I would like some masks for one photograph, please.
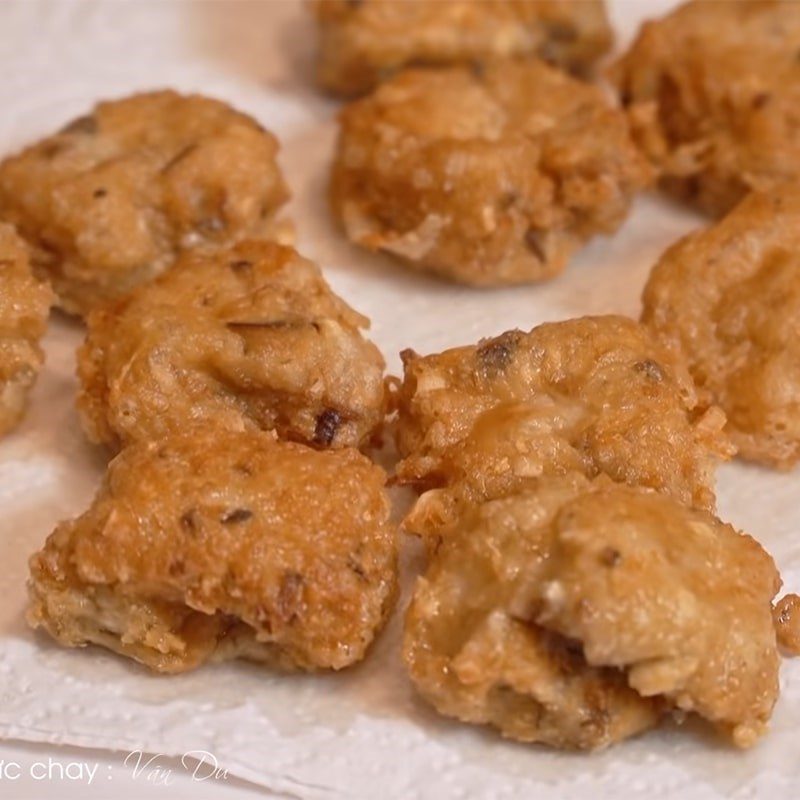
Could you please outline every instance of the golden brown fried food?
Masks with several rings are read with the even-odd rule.
[[[301,445],[276,441],[271,434],[197,428],[161,441],[133,444],[112,462],[104,482],[90,509],[77,519],[60,524],[31,562],[29,623],[43,628],[63,646],[101,645],[161,672],[182,672],[208,661],[242,657],[286,669],[341,669],[360,660],[390,611],[396,592],[396,546],[382,470],[354,450],[319,452]]]
[[[796,108],[800,100],[800,4],[791,0],[739,0],[735,2],[690,2],[660,20],[646,23],[630,50],[612,71],[623,100],[628,107],[640,145],[661,172],[665,188],[715,216],[728,212],[749,190],[763,190],[800,178],[800,135],[796,120]]]
[[[654,268],[644,292],[643,321],[667,344],[682,351],[700,393],[701,403],[717,403],[728,416],[728,433],[743,457],[784,469],[792,467],[800,458],[800,262],[800,188],[788,185],[766,193],[753,193],[719,223],[690,235],[671,247]]]
[[[373,94],[344,108],[340,118],[341,130],[332,174],[331,203],[349,238],[367,248],[397,255],[411,266],[460,282],[479,286],[520,283],[547,279],[560,271],[572,253],[594,234],[614,232],[627,215],[633,194],[650,182],[651,170],[634,145],[623,113],[610,105],[603,92],[539,62],[496,63],[477,73],[466,68],[405,71],[377,89]]]
[[[36,280],[31,272],[28,249],[10,226],[0,224],[0,279],[2,283],[0,294],[0,437],[17,425],[24,415],[29,394],[44,360],[44,354],[39,343],[44,334],[53,297],[49,286]]]
[[[622,316],[589,317],[541,325],[529,332],[511,331],[473,346],[456,348],[426,357],[404,352],[405,378],[399,393],[398,447],[404,459],[398,466],[398,480],[432,491],[422,496],[406,522],[410,531],[432,534],[458,514],[459,506],[509,494],[544,477],[579,472],[591,477],[603,472],[619,482],[654,488],[688,504],[710,509],[714,507],[713,474],[717,458],[729,455],[729,446],[721,433],[725,415],[714,407],[696,414],[697,398],[690,378],[683,365],[642,326]]]
[[[657,723],[660,714],[673,709],[698,713],[739,746],[750,746],[764,732],[778,693],[778,655],[770,603],[781,583],[771,557],[752,539],[704,512],[693,510],[655,492],[613,483],[603,475],[592,483],[577,475],[544,481],[537,489],[472,508],[441,546],[425,576],[419,580],[406,620],[404,655],[416,687],[440,712],[470,722],[492,724],[509,737],[567,748],[601,748]]]
[[[319,31],[318,81],[326,89],[346,96],[367,92],[403,66],[437,66],[483,64],[502,58],[537,56],[579,74],[587,74],[598,59],[610,49],[613,37],[602,0],[584,0],[580,2],[562,2],[555,0],[418,0],[408,3],[391,0],[318,0],[313,4]]]
[[[266,235],[272,230],[274,213],[289,197],[276,161],[277,141],[251,118],[218,101],[195,95],[186,96],[163,90],[99,104],[91,113],[0,164],[0,217],[13,221],[32,248],[34,269],[51,280],[64,310],[82,314],[120,296],[166,270],[184,247],[227,245],[244,237]]]
[[[581,643],[588,664],[626,669],[628,684],[644,697],[663,696],[681,710],[694,712],[711,721],[738,746],[750,746],[764,732],[778,693],[778,656],[770,603],[782,583],[772,560],[756,541],[707,513],[686,508],[665,497],[617,485],[584,496],[559,511],[552,549],[534,594],[541,604],[536,621],[548,629]]]
[[[275,429],[282,438],[302,441],[322,448],[366,445],[382,426],[386,404],[383,380],[384,361],[378,349],[359,332],[370,323],[331,291],[317,267],[291,249],[270,242],[249,241],[215,252],[188,251],[166,275],[138,290],[117,306],[90,314],[88,336],[78,355],[81,389],[77,403],[90,440],[114,446],[182,430],[192,420],[233,430]]]

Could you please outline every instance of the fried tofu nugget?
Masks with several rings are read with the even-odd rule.
[[[89,510],[76,519],[59,524],[41,551],[31,558],[29,621],[69,648],[94,643],[136,660],[158,672],[175,673],[195,668],[205,662],[242,657],[284,669],[341,669],[361,660],[391,609],[396,591],[396,546],[382,470],[354,450],[320,452],[298,444],[276,441],[270,434],[194,428],[173,437],[130,446],[111,463],[105,481]]]
[[[437,66],[482,64],[503,58],[538,56],[578,74],[588,74],[598,59],[610,49],[613,38],[603,1],[562,2],[555,0],[419,0],[410,3],[393,0],[317,0],[313,5],[319,32],[318,79],[323,88],[341,95],[355,95],[369,91],[403,66]]]
[[[791,0],[739,0],[735,2],[688,2],[662,19],[646,23],[629,51],[611,71],[631,118],[640,145],[660,171],[666,189],[716,217],[726,213],[750,190],[766,190],[784,182],[796,182],[800,176],[800,134],[796,121],[796,108],[800,100],[800,4]]]
[[[727,430],[742,457],[783,469],[792,468],[800,458],[800,306],[800,188],[788,185],[768,192],[751,194],[720,222],[690,235],[671,247],[654,267],[644,292],[642,319],[665,343],[682,351],[704,403],[718,403],[728,417]]]
[[[651,490],[615,484],[603,475],[593,482],[577,475],[544,481],[539,488],[473,507],[443,542],[424,577],[420,578],[406,618],[404,656],[416,688],[442,713],[468,722],[493,724],[507,737],[565,748],[601,748],[655,725],[666,711],[693,712],[709,721],[738,747],[751,746],[764,732],[778,694],[779,659],[770,603],[781,583],[773,562],[756,541],[702,511],[689,508]]]
[[[650,182],[652,171],[633,143],[626,118],[600,91],[538,61],[496,63],[478,72],[465,68],[405,71],[381,86],[371,95],[346,107],[340,115],[340,132],[331,181],[331,207],[351,240],[362,246],[395,255],[414,268],[478,287],[545,280],[561,271],[571,254],[595,234],[614,232],[626,217],[634,194]]]
[[[187,423],[200,420],[233,430],[275,429],[282,438],[301,441],[322,448],[366,445],[381,429],[386,403],[383,379],[384,361],[378,349],[359,332],[370,323],[330,290],[318,267],[289,248],[268,241],[246,241],[226,250],[186,252],[166,275],[143,287],[116,306],[95,312],[89,316],[87,337],[77,356],[81,386],[77,404],[90,440],[114,446],[182,430]]]
[[[2,283],[0,294],[0,436],[5,435],[20,422],[25,412],[29,395],[44,361],[44,354],[39,342],[44,334],[53,296],[48,285],[35,279],[31,271],[28,248],[11,227],[0,223],[0,279]]]
[[[34,269],[51,281],[64,310],[83,315],[164,272],[185,247],[226,245],[246,237],[268,235],[273,231],[275,212],[289,197],[276,160],[277,140],[251,118],[218,101],[196,95],[181,95],[172,91],[158,91],[98,104],[90,115],[77,119],[60,131],[0,163],[0,217],[13,222],[32,248]]]
[[[398,481],[433,490],[422,496],[406,521],[409,530],[425,535],[445,526],[463,504],[499,497],[549,476],[579,472],[591,477],[603,472],[618,482],[651,487],[687,504],[710,509],[714,506],[714,469],[717,459],[731,454],[726,438],[721,434],[725,415],[715,407],[696,414],[697,397],[686,368],[641,325],[620,316],[588,317],[540,325],[529,332],[511,331],[473,346],[462,347],[423,357],[409,351],[404,353],[405,378],[399,393],[398,448],[404,458],[397,467]]]

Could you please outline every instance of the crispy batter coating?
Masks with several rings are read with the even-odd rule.
[[[225,250],[186,252],[166,275],[138,290],[116,306],[89,315],[87,337],[77,356],[81,386],[78,405],[88,437],[95,442],[117,445],[179,431],[192,420],[236,430],[273,429],[285,439],[298,440],[321,448],[365,445],[381,430],[386,404],[383,380],[384,361],[378,349],[359,332],[370,323],[331,291],[316,265],[298,255],[293,249],[269,242],[247,241]]]
[[[272,231],[274,213],[289,197],[276,161],[277,140],[251,118],[218,101],[199,96],[159,91],[98,104],[89,116],[78,118],[63,129],[0,164],[0,217],[13,221],[32,248],[34,269],[51,280],[64,310],[85,315],[88,311],[121,296],[167,269],[183,247],[226,245],[248,236],[266,235]]]
[[[544,481],[538,490],[492,501],[470,511],[441,546],[425,576],[419,580],[406,620],[404,655],[416,687],[440,712],[471,722],[493,724],[509,737],[567,748],[603,747],[657,723],[660,713],[672,709],[698,713],[738,746],[751,746],[764,731],[778,694],[778,655],[770,603],[781,582],[771,558],[755,541],[703,511],[693,510],[651,490],[615,484],[602,475],[593,484],[577,475]]]
[[[39,343],[46,330],[46,324],[53,298],[49,286],[35,279],[31,271],[28,248],[9,225],[0,224],[0,279],[2,283],[0,294],[0,436],[6,434],[18,424],[24,415],[29,394],[44,360],[44,354]]]
[[[391,0],[316,0],[314,6],[319,32],[318,80],[325,89],[343,95],[356,95],[369,91],[403,66],[436,66],[484,64],[502,58],[537,56],[579,74],[588,74],[597,60],[610,49],[613,37],[602,0],[583,0],[579,2],[561,2],[557,0],[417,0],[408,3]]]
[[[585,495],[559,512],[554,544],[534,596],[542,604],[536,620],[546,628],[581,643],[588,664],[626,669],[628,684],[644,697],[663,696],[683,711],[693,711],[712,722],[739,746],[751,746],[764,731],[778,694],[778,654],[770,604],[781,584],[774,562],[755,540],[704,512],[688,509],[660,495],[618,486]]]
[[[319,452],[299,444],[279,442],[270,434],[197,428],[163,440],[131,445],[111,463],[105,481],[89,510],[75,520],[61,523],[31,560],[29,623],[43,628],[62,645],[73,647],[94,643],[134,659],[159,672],[183,672],[208,661],[242,657],[285,669],[341,669],[360,660],[390,611],[396,592],[396,545],[382,471],[355,450]]]
[[[686,504],[712,509],[714,505],[713,473],[717,458],[730,455],[727,441],[721,432],[725,417],[716,407],[696,415],[697,398],[690,378],[683,365],[642,326],[622,316],[587,317],[542,325],[528,333],[513,330],[478,344],[424,357],[404,352],[405,376],[399,395],[398,447],[403,458],[397,469],[399,481],[434,490],[423,495],[405,522],[410,531],[431,535],[459,514],[459,506],[503,496],[546,477],[579,472],[591,477],[603,472],[618,482],[655,488]]]
[[[789,185],[764,193],[753,193],[720,222],[690,235],[671,247],[654,268],[644,292],[642,319],[665,343],[682,351],[700,393],[701,402],[718,404],[727,413],[728,431],[741,456],[787,470],[800,460],[800,288],[800,189]]]
[[[726,214],[749,190],[763,190],[800,178],[800,135],[796,120],[796,108],[800,100],[800,4],[791,0],[738,0],[734,2],[688,2],[661,20],[645,23],[634,44],[612,71],[642,148],[660,170],[665,188],[713,215]]]
[[[463,283],[479,286],[522,283],[546,279],[561,271],[572,252],[597,233],[613,233],[627,215],[633,194],[651,181],[651,169],[633,144],[624,114],[610,104],[604,93],[538,61],[497,63],[477,72],[466,68],[405,71],[381,86],[371,95],[346,107],[340,115],[340,135],[331,178],[331,205],[350,239],[364,247],[397,255],[409,265]]]

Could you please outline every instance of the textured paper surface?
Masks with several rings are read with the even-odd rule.
[[[74,350],[81,337],[81,327],[57,317],[47,338],[47,365],[36,391],[32,410],[20,431],[0,443],[0,597],[0,736],[126,750],[137,748],[174,755],[199,747],[214,753],[232,773],[295,797],[490,798],[650,798],[793,797],[800,780],[800,664],[784,663],[782,694],[768,738],[752,752],[735,753],[693,729],[664,729],[595,756],[573,756],[506,742],[493,734],[440,719],[415,697],[399,666],[398,617],[364,665],[341,675],[281,678],[249,664],[217,665],[183,677],[159,678],[100,650],[63,651],[24,626],[26,561],[59,519],[80,512],[89,501],[105,463],[105,454],[83,441],[74,409]],[[326,174],[334,138],[334,104],[315,94],[309,80],[312,29],[297,3],[39,2],[0,2],[0,150],[8,151],[82,113],[94,100],[161,85],[202,91],[233,102],[279,134],[301,249],[320,262],[334,287],[373,321],[372,335],[396,371],[399,350],[407,346],[425,352],[548,320],[604,311],[638,314],[640,291],[651,263],[668,243],[700,223],[699,219],[656,198],[643,197],[621,234],[588,247],[560,279],[539,287],[483,292],[461,289],[405,272],[387,259],[369,256],[347,245],[332,226],[325,205]],[[800,589],[800,474],[780,475],[734,463],[719,471],[720,516],[753,533],[775,555],[789,589]],[[629,31],[644,14],[669,3],[612,2],[616,22]]]

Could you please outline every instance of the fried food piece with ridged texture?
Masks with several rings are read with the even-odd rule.
[[[792,0],[738,0],[734,2],[700,1],[685,4],[661,19],[645,23],[632,46],[611,71],[630,118],[637,141],[660,173],[664,188],[682,200],[718,217],[725,214],[751,190],[767,190],[786,182],[795,183],[800,177],[800,139],[795,112],[800,100],[800,5]]]
[[[542,482],[539,488],[470,508],[433,556],[428,571],[419,581],[406,620],[404,656],[416,687],[442,713],[468,722],[493,724],[507,737],[565,748],[602,748],[655,725],[666,711],[695,712],[737,746],[749,747],[764,733],[778,694],[779,661],[771,602],[781,583],[773,561],[753,539],[703,511],[689,508],[654,491],[615,484],[602,475],[593,482],[575,474]]]
[[[597,61],[610,49],[613,37],[602,0],[583,0],[579,2],[560,2],[556,0],[417,0],[410,2],[391,0],[365,0],[355,3],[344,0],[317,0],[313,6],[319,35],[318,80],[322,87],[337,94],[351,96],[367,92],[405,66],[481,65],[500,59],[538,57],[580,75],[588,75]]]
[[[276,158],[278,141],[252,118],[219,101],[197,95],[182,95],[172,91],[157,91],[100,103],[86,116],[78,118],[58,132],[0,163],[0,218],[13,222],[31,247],[34,270],[51,281],[63,310],[82,315],[122,296],[168,269],[184,248],[225,246],[247,237],[279,236],[274,215],[289,197]]]
[[[718,223],[689,235],[668,249],[653,269],[643,294],[643,322],[665,343],[683,353],[703,403],[720,405],[728,419],[726,430],[741,457],[781,469],[791,469],[800,459],[800,284],[800,189],[788,184],[766,193],[752,193]]]
[[[339,139],[331,179],[331,208],[351,240],[367,249],[389,253],[413,268],[468,285],[489,286],[527,283],[549,279],[562,270],[572,254],[595,235],[615,232],[628,214],[634,194],[651,182],[651,168],[634,145],[625,115],[598,88],[579,81],[539,61],[495,63],[477,74],[468,68],[405,71],[341,111]]]
[[[383,380],[384,361],[378,349],[360,333],[370,322],[351,308],[329,288],[318,267],[291,249],[271,242],[249,241],[224,250],[186,252],[171,271],[115,306],[95,312],[89,316],[87,338],[78,355],[81,386],[78,402],[85,430],[92,441],[115,446],[182,430],[186,424],[197,420],[232,430],[275,429],[281,437],[322,447],[366,446],[380,432],[387,404]]]
[[[319,452],[303,445],[276,441],[271,434],[191,428],[181,435],[130,446],[113,461],[91,508],[78,518],[59,524],[41,551],[31,558],[29,622],[70,648],[96,643],[162,673],[184,672],[207,662],[241,657],[286,670],[341,669],[360,661],[391,610],[396,592],[396,544],[383,471],[353,449]]]
[[[618,482],[655,488],[686,504],[709,509],[714,507],[714,472],[717,461],[730,455],[730,446],[722,431],[725,415],[716,407],[700,409],[692,381],[682,362],[641,324],[621,316],[600,316],[542,324],[529,332],[511,331],[473,345],[422,357],[410,351],[404,354],[405,378],[399,391],[398,448],[403,458],[397,468],[398,481],[426,490],[405,522],[412,532],[431,535],[459,513],[460,506],[506,495],[547,477],[579,472],[591,478],[602,472]]]

